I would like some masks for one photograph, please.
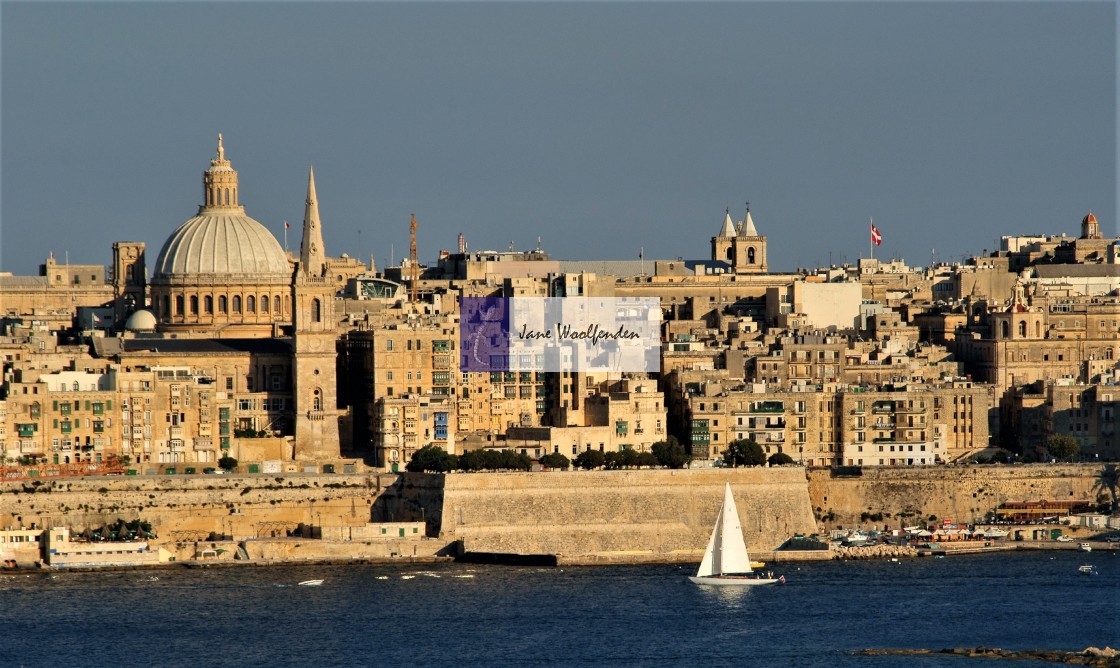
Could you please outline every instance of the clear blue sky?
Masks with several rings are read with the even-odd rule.
[[[198,210],[202,179],[220,131],[241,181],[241,203],[283,241],[282,221],[293,223],[289,246],[297,248],[309,164],[314,164],[327,251],[378,260],[407,252],[409,212],[417,213],[421,260],[430,260],[462,231],[472,249],[542,246],[560,259],[663,257],[705,258],[727,206],[738,220],[748,199],[757,228],[768,236],[772,271],[866,256],[870,216],[886,237],[876,256],[900,255],[916,265],[992,249],[1001,234],[1078,232],[1080,218],[1092,208],[1108,235],[1117,232],[1117,17],[1112,2],[583,4],[179,3],[3,3],[0,7],[0,149],[0,270],[30,275],[51,251],[76,263],[109,263],[114,240],[146,241],[150,266],[167,236]]]

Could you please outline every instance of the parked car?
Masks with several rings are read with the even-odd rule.
[[[1111,535],[1103,539],[1107,542],[1112,543],[1120,543],[1120,535]]]
[[[1069,543],[1073,542],[1073,540],[1070,536],[1061,535],[1056,538],[1057,542]]]

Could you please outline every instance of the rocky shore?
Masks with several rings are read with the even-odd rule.
[[[919,649],[867,649],[853,652],[857,655],[868,656],[915,656],[948,655],[972,658],[1044,661],[1063,664],[1104,667],[1120,667],[1120,653],[1108,647],[1101,649],[1089,647],[1081,651],[1043,650],[1008,650],[980,646],[973,648]]]

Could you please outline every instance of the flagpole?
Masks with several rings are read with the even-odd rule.
[[[286,253],[288,250],[288,244],[287,235],[288,225],[285,219],[284,224],[284,247]]]
[[[873,221],[873,217],[869,217],[870,221],[871,229],[871,234],[868,235],[871,241],[870,246],[871,259],[874,260],[874,243],[873,232],[874,228]]]

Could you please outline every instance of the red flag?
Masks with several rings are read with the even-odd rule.
[[[783,574],[782,576],[779,577],[779,582],[783,584],[786,582],[786,581]]]
[[[288,224],[285,220],[284,226],[285,224],[285,229],[289,229],[290,228],[290,224]]]
[[[879,230],[872,223],[870,228],[871,232],[871,240],[874,245],[880,246],[882,242],[882,236]]]

